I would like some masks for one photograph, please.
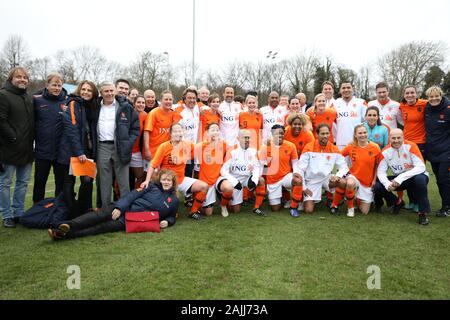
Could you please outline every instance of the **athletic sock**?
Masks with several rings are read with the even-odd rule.
[[[227,206],[232,198],[233,192],[224,192],[222,193],[221,206]]]
[[[334,194],[333,198],[332,207],[336,207],[337,208],[342,200],[344,196],[345,192],[345,190],[339,187],[337,187]]]
[[[194,194],[194,202],[191,209],[191,213],[194,213],[198,211],[201,207],[206,197],[206,193],[204,192],[198,192]]]
[[[346,189],[345,195],[347,199],[347,205],[349,209],[352,208],[354,208],[354,200],[353,202],[355,195],[355,190],[352,190]]]
[[[303,187],[301,186],[293,186],[292,191],[291,208],[296,209],[301,201],[302,201],[303,193]]]
[[[255,190],[255,203],[254,208],[259,208],[262,204],[263,201],[266,194],[265,185],[261,185],[261,186],[258,185]]]

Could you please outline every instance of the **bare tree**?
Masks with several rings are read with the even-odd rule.
[[[227,66],[223,73],[224,74],[223,78],[225,83],[232,86],[236,89],[237,88],[243,88],[246,82],[245,74],[242,72],[245,68],[245,64],[242,62],[235,60],[227,65]]]
[[[402,45],[381,57],[378,61],[378,67],[384,81],[388,82],[391,86],[391,96],[395,99],[399,99],[402,91],[405,86],[409,84],[415,85],[421,88],[427,71],[433,66],[442,64],[448,47],[442,42],[420,41],[414,41]]]
[[[287,70],[287,79],[291,85],[294,93],[303,92],[308,95],[309,90],[312,86],[315,75],[316,67],[319,62],[319,54],[313,50],[308,52],[304,51],[300,53],[288,61]]]
[[[2,50],[0,59],[3,60],[4,65],[9,69],[16,67],[20,65],[22,66],[26,65],[30,57],[29,50],[28,52],[28,47],[24,39],[19,35],[10,35],[6,41]]]
[[[368,64],[360,68],[356,78],[355,85],[358,91],[358,96],[361,98],[365,99],[367,101],[371,99],[372,94],[373,90],[372,89],[373,85],[372,81],[373,77],[372,66]]]
[[[203,83],[210,89],[211,92],[217,91],[216,92],[220,91],[218,89],[223,86],[223,83],[222,78],[218,73],[217,71],[210,69],[204,73],[204,79]]]
[[[270,78],[268,65],[264,63],[260,62],[254,63],[246,62],[242,71],[245,76],[246,82],[245,86],[249,89],[259,92],[266,90],[270,85]]]
[[[38,58],[34,59],[31,61],[29,69],[30,73],[30,77],[34,80],[38,81],[42,81],[46,80],[47,76],[51,72],[52,68],[51,61],[50,57],[46,57],[42,58]]]
[[[271,69],[271,91],[274,90],[281,94],[285,92],[287,89],[287,76],[289,65],[289,61],[285,60],[273,65]]]
[[[163,87],[166,79],[166,73],[167,67],[166,58],[161,54],[155,54],[149,51],[144,51],[138,55],[137,59],[132,63],[129,69],[129,74],[136,84],[139,90],[144,90],[150,88],[155,88],[156,86]]]

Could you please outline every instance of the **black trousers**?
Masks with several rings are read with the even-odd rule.
[[[427,192],[427,185],[429,178],[424,174],[418,174],[403,182],[396,190],[406,190],[410,193],[415,195],[415,199],[419,207],[419,213],[430,213],[430,206],[428,197]],[[386,201],[387,206],[393,206],[397,202],[398,198],[393,192],[388,191],[382,183],[378,179],[374,187],[375,195],[375,206],[381,206],[383,197]],[[390,176],[387,178],[391,181],[397,176]]]
[[[78,200],[75,200],[75,195],[74,188],[76,180],[76,177],[69,175],[69,166],[67,166],[66,174],[64,180],[63,193],[64,191],[64,197],[68,205],[71,212],[79,212],[83,214],[91,210],[92,210],[92,201],[93,183],[93,179],[89,177],[85,176],[80,177],[80,185],[78,193]]]
[[[435,175],[438,188],[442,203],[442,208],[450,207],[450,162],[431,162],[432,170]]]
[[[35,162],[34,185],[33,190],[33,203],[36,203],[45,198],[45,193],[46,185],[50,171],[52,166],[55,179],[55,198],[62,192],[63,188],[64,180],[66,173],[67,166],[60,164],[55,160],[50,160],[36,159]]]
[[[82,237],[96,235],[105,233],[121,231],[125,230],[125,224],[119,219],[114,221],[111,214],[115,206],[111,205],[97,213],[93,212],[89,212],[82,215],[72,220],[65,222],[70,225],[70,232],[66,236],[67,239],[77,238]]]

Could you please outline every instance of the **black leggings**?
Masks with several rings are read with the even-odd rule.
[[[438,188],[442,203],[442,208],[450,207],[450,162],[431,162],[432,170],[435,175]]]
[[[70,227],[70,231],[67,233],[66,238],[69,239],[82,237],[95,235],[112,232],[123,231],[125,230],[125,225],[120,219],[114,220],[112,218],[112,212],[114,208],[113,206],[108,206],[106,209],[102,210],[98,213],[93,212],[89,212],[78,217],[72,220],[66,222]]]

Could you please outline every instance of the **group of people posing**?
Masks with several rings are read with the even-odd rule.
[[[189,217],[198,221],[212,214],[216,203],[220,204],[222,217],[237,212],[244,201],[254,200],[253,212],[261,217],[267,214],[260,208],[266,196],[272,212],[287,208],[292,217],[298,217],[301,211],[312,214],[324,191],[332,214],[338,215],[345,200],[348,217],[355,217],[355,205],[364,214],[368,213],[373,202],[376,211],[383,210],[384,203],[396,214],[405,204],[403,190],[407,191],[409,199],[408,208],[417,212],[419,224],[426,225],[431,211],[427,193],[428,175],[424,161],[430,161],[443,205],[435,215],[442,217],[450,216],[450,102],[439,87],[430,87],[426,92],[428,100],[419,99],[415,86],[407,86],[404,90],[404,98],[400,103],[390,99],[387,83],[376,84],[377,99],[368,103],[354,96],[352,83],[342,83],[339,89],[340,98],[334,99],[334,88],[331,82],[324,82],[322,92],[316,95],[311,106],[306,105],[306,97],[302,92],[291,98],[271,91],[266,106],[259,107],[257,93],[251,91],[242,99],[235,98],[232,86],[225,88],[222,97],[203,88],[188,87],[177,103],[170,91],[163,91],[158,102],[153,91],[148,89],[142,96],[124,78],[112,83],[101,83],[99,92],[94,83],[86,80],[80,83],[73,94],[66,94],[60,74],[48,75],[46,87],[31,98],[27,95],[28,73],[23,67],[13,68],[0,94],[0,209],[5,227],[14,227],[17,219],[24,214],[24,200],[33,160],[35,164],[34,204],[44,199],[47,179],[52,166],[55,178],[55,196],[62,192],[72,214],[71,219],[51,228],[48,232],[53,239],[63,239],[126,229],[124,217],[126,211],[159,211],[161,228],[174,225],[179,208],[177,194],[181,192],[190,211]],[[93,178],[81,177],[77,201],[74,193],[75,177],[70,174],[69,165],[74,156],[82,163],[92,158],[97,164],[97,211],[92,206]],[[16,180],[12,205],[10,188],[14,172]],[[113,189],[117,201],[112,202]]]

